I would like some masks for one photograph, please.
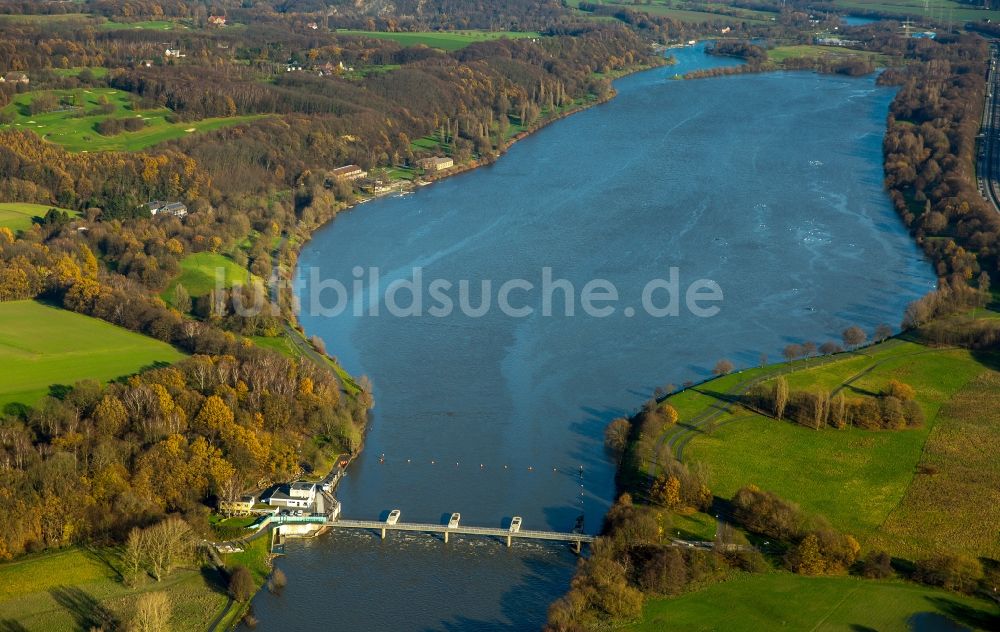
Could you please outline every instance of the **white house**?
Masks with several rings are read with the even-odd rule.
[[[307,509],[312,507],[315,502],[316,492],[316,484],[303,481],[299,481],[291,484],[279,485],[272,491],[266,502],[272,506],[301,509]]]
[[[188,214],[187,206],[179,202],[170,202],[159,200],[155,200],[145,204],[151,215],[155,216],[156,214],[169,215],[182,218]]]

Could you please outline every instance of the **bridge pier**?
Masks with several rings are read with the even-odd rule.
[[[381,527],[381,538],[383,541],[386,537],[386,534],[387,530],[384,526],[382,529]]]
[[[449,533],[446,529],[446,531],[444,531],[444,543],[446,543],[447,544],[449,540]]]
[[[506,538],[506,545],[509,549],[511,547],[512,543],[512,537],[509,535],[507,535]]]
[[[578,555],[580,555],[582,551],[582,541],[580,540],[575,540],[573,548],[574,552]]]

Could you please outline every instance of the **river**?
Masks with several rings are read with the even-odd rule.
[[[673,81],[673,73],[735,62],[705,56],[700,46],[675,51],[679,64],[621,78],[616,99],[553,124],[517,144],[496,164],[422,188],[412,195],[364,203],[316,233],[301,255],[298,275],[354,281],[353,268],[378,266],[383,282],[408,278],[419,265],[425,285],[436,278],[474,281],[473,305],[479,305],[478,283],[523,278],[537,289],[512,292],[511,304],[536,308],[533,316],[512,317],[491,309],[484,316],[396,317],[387,314],[327,317],[309,313],[309,288],[300,291],[307,334],[320,336],[350,372],[373,377],[376,406],[366,448],[338,489],[345,518],[375,519],[398,507],[404,521],[437,521],[458,510],[465,524],[492,526],[520,514],[526,528],[570,530],[582,507],[587,531],[596,532],[613,497],[613,468],[601,445],[605,423],[638,407],[658,385],[704,379],[720,357],[750,367],[765,353],[775,362],[788,342],[835,340],[847,325],[899,324],[905,304],[933,288],[934,276],[895,215],[882,188],[881,141],[892,90],[875,86],[873,78],[848,78],[803,72],[744,75],[696,81]],[[520,630],[540,627],[550,602],[566,591],[576,559],[565,546],[453,538],[448,545],[429,535],[376,535],[355,531],[290,542],[277,564],[289,578],[282,597],[261,592],[252,603],[262,629]],[[642,290],[651,279],[665,278],[677,266],[681,291],[698,278],[716,281],[724,296],[714,317],[698,317],[682,306],[679,316],[655,317],[640,307]],[[613,282],[621,297],[610,317],[566,316],[558,293],[554,316],[543,316],[538,309],[543,266],[580,289],[592,278]],[[368,287],[354,296],[365,304]]]

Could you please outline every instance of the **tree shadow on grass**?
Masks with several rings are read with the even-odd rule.
[[[70,613],[76,622],[79,629],[89,630],[95,628],[109,630],[118,629],[120,623],[114,613],[91,595],[78,588],[70,586],[59,586],[49,590],[50,594],[56,602]]]
[[[10,619],[0,620],[0,632],[28,632],[28,629],[18,621]]]
[[[738,394],[720,392],[696,387],[691,390],[712,398],[719,401],[712,403],[711,407],[721,409],[725,408],[723,404],[741,404],[743,400],[742,396]]]
[[[228,595],[228,583],[229,579],[226,573],[220,568],[210,565],[203,565],[200,570],[203,579],[213,592]]]
[[[978,362],[987,368],[996,371],[1000,371],[1000,353],[993,351],[974,350],[972,353],[972,357]]]
[[[114,555],[108,550],[93,546],[84,546],[83,549],[87,556],[93,560],[105,566],[117,577],[121,580],[123,577],[120,569],[114,563]]]
[[[949,618],[964,625],[970,626],[975,629],[992,630],[1000,629],[1000,617],[997,613],[967,605],[947,597],[935,597],[927,597],[931,603]]]

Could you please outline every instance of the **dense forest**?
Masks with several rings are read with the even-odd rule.
[[[166,341],[192,356],[174,366],[153,369],[107,386],[86,382],[60,387],[36,404],[7,406],[0,424],[0,474],[6,507],[1,558],[86,541],[122,542],[133,531],[177,514],[197,532],[206,533],[209,508],[226,499],[327,466],[333,453],[358,450],[371,401],[366,381],[350,391],[325,367],[258,348],[245,337],[278,335],[293,314],[288,294],[282,292],[279,309],[259,282],[194,297],[175,287],[169,304],[161,296],[191,253],[224,253],[266,283],[275,269],[292,270],[295,245],[355,198],[355,188],[328,175],[331,168],[352,163],[370,169],[412,165],[419,156],[443,151],[460,163],[493,159],[515,137],[561,113],[611,96],[610,75],[664,61],[627,25],[565,24],[545,37],[478,42],[451,53],[425,47],[406,48],[393,41],[304,31],[302,14],[290,7],[244,9],[227,6],[230,17],[247,11],[246,27],[236,32],[196,28],[165,44],[162,32],[100,29],[97,16],[75,16],[49,22],[26,20],[7,23],[0,47],[0,68],[28,71],[33,82],[0,87],[0,106],[31,89],[30,115],[38,115],[68,107],[46,89],[81,91],[108,86],[128,93],[133,112],[169,107],[171,121],[183,122],[240,114],[263,115],[252,123],[190,136],[141,151],[73,152],[9,125],[0,132],[0,198],[56,206],[79,213],[50,212],[25,231],[0,228],[0,300],[39,299]],[[122,20],[176,16],[198,21],[219,5],[129,2],[89,2],[90,13]],[[554,25],[560,5],[514,3],[505,8],[525,23]],[[494,19],[514,28],[495,3],[463,5],[470,26]],[[180,201],[189,209],[186,217],[151,216],[145,202],[156,199]],[[134,118],[106,119],[95,125],[95,134],[112,135],[143,126]],[[59,14],[61,5],[5,3],[0,11]],[[437,150],[415,150],[412,140],[429,135],[439,140]],[[265,308],[248,314],[235,307],[256,300]],[[165,58],[168,45],[184,50],[185,57]],[[104,101],[97,109],[110,114],[114,107]]]

